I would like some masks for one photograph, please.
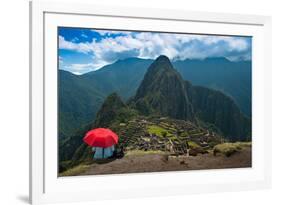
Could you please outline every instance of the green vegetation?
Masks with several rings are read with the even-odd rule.
[[[147,130],[149,134],[154,134],[158,136],[167,137],[171,136],[172,134],[168,132],[168,130],[156,125],[152,125],[148,126]]]
[[[167,154],[163,151],[157,150],[149,150],[145,151],[141,150],[130,150],[132,151],[128,151],[125,155],[126,156],[140,156],[150,154]]]
[[[243,141],[251,139],[251,120],[242,113],[239,108],[236,104],[234,100],[220,91],[210,89],[205,87],[197,86],[190,86],[187,91],[188,96],[194,100],[192,104],[194,108],[196,117],[202,121],[206,123],[212,124],[220,129],[223,134],[228,140],[233,141]]]
[[[89,122],[93,121],[96,114],[103,102],[105,97],[103,93],[95,89],[95,87],[80,79],[80,77],[66,71],[60,70],[59,71],[58,75],[59,79],[58,83],[59,116],[59,135],[60,139],[65,138],[74,134],[79,129]]]
[[[186,131],[182,132],[181,131],[180,136],[181,138],[185,138],[189,136],[189,133]]]
[[[86,171],[90,166],[91,165],[87,165],[81,164],[77,166],[67,170],[68,171],[65,171],[59,174],[60,177],[65,176],[75,176],[80,174]]]
[[[177,61],[173,63],[175,67],[183,77],[186,80],[188,80],[194,84],[199,85],[213,89],[222,91],[226,94],[233,97],[235,101],[240,108],[240,110],[248,116],[251,116],[251,78],[252,68],[251,61],[237,61],[233,62],[228,60],[225,58],[208,58],[201,61],[195,60],[191,60]],[[239,79],[239,86],[237,83],[237,79]]]
[[[197,136],[201,136],[203,133],[199,131],[200,132],[196,131],[198,132],[193,132],[192,136],[196,137]]]
[[[188,146],[189,144],[190,149],[195,149],[200,147],[201,146],[196,143],[197,142],[192,141],[188,141]]]
[[[169,139],[173,140],[177,140],[179,139],[175,136],[171,135],[170,134]]]
[[[217,153],[221,153],[228,157],[235,153],[239,151],[244,147],[246,147],[251,146],[251,142],[237,142],[233,143],[225,143],[216,145],[213,150],[215,156]]]
[[[251,147],[252,146],[252,142],[236,142],[234,143],[243,148],[244,147]]]
[[[169,134],[165,131],[164,131],[161,133],[164,138],[168,136],[166,135]]]

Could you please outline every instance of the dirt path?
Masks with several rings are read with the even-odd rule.
[[[185,157],[173,158],[169,158],[167,161],[167,156],[160,154],[148,154],[137,156],[127,156],[121,159],[117,159],[111,162],[103,164],[91,164],[87,171],[79,174],[80,175],[112,174],[128,173],[151,172],[169,171],[192,170],[209,169],[230,168],[234,168],[251,167],[252,162],[251,153],[251,147],[247,147],[240,151],[236,153],[229,157],[222,155],[214,156],[211,153],[202,155]]]

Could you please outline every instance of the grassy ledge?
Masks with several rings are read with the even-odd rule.
[[[83,165],[79,165],[59,174],[60,177],[67,176],[74,176],[79,175],[87,170],[89,170],[87,169],[91,166],[89,165],[85,165],[81,164]]]
[[[216,145],[213,150],[215,156],[216,155],[219,153],[223,154],[228,157],[229,157],[233,154],[240,151],[241,150],[246,147],[249,147],[253,144],[250,142],[237,142],[233,143],[225,143]]]
[[[146,151],[140,150],[130,150],[132,151],[128,151],[125,155],[125,157],[130,156],[141,156],[151,154],[165,154],[165,152],[158,150],[150,150]]]

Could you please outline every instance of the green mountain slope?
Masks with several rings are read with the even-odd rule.
[[[177,61],[173,63],[176,69],[177,69],[184,79],[190,81],[193,85],[197,85],[202,86],[221,91],[226,94],[232,97],[240,108],[242,112],[246,114],[247,116],[251,116],[251,82],[252,68],[251,61],[244,61],[232,62],[224,58],[208,58],[204,60],[193,60],[187,59],[183,61]]]
[[[118,93],[122,98],[122,99],[126,100],[134,95],[140,83],[141,82],[146,71],[149,66],[153,61],[148,59],[128,58],[129,59],[119,60],[112,64],[105,66],[99,70],[84,74],[80,77],[85,81],[95,82],[95,88],[103,92],[106,96],[114,92]]]
[[[137,116],[137,112],[129,108],[121,99],[116,93],[112,93],[104,101],[100,109],[97,114],[95,121],[91,121],[88,125],[82,126],[73,134],[66,138],[59,141],[59,150],[60,172],[63,171],[68,167],[71,167],[76,165],[83,161],[87,161],[91,160],[92,154],[91,148],[83,142],[83,138],[88,131],[94,128],[101,127],[107,127],[113,126],[118,127],[120,123],[124,123],[127,122],[134,117]],[[119,136],[119,140],[123,141],[122,140],[122,136]],[[115,131],[117,129],[112,129]]]
[[[192,84],[184,81],[176,70],[172,66],[168,58],[164,56],[160,56],[154,61],[148,69],[142,82],[138,89],[133,103],[138,110],[143,114],[147,115],[156,113],[162,116],[167,116],[176,119],[190,120],[196,123],[195,115],[199,121],[210,123],[219,128],[226,138],[232,141],[249,139],[251,127],[250,120],[242,114],[239,108],[233,100],[222,92],[199,86],[192,86]]]
[[[219,128],[226,138],[232,141],[238,141],[251,140],[251,123],[250,119],[245,116],[241,112],[238,107],[232,99],[219,91],[211,90],[211,89],[199,86],[193,86],[188,82],[186,82],[187,93],[190,99],[193,106],[194,111],[197,118],[206,123],[212,124]]]
[[[173,118],[177,119],[190,120],[194,120],[194,116],[192,108],[185,90],[184,82],[179,74],[173,67],[169,59],[165,56],[160,56],[154,61],[148,69],[141,84],[138,89],[135,96],[134,100],[136,108],[142,113],[146,115],[156,113]]]
[[[104,93],[100,92],[93,87],[90,82],[85,82],[78,76],[66,71],[59,70],[58,76],[59,80],[58,90],[59,108],[59,137],[63,137],[68,136],[74,133],[78,129],[82,126],[95,118],[97,111],[100,107],[104,100]]]

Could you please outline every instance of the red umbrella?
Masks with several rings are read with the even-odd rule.
[[[96,129],[95,129],[88,131],[83,139],[84,142],[90,146],[95,147],[101,147],[106,148],[118,143],[118,135],[109,129],[103,128],[98,128]]]

